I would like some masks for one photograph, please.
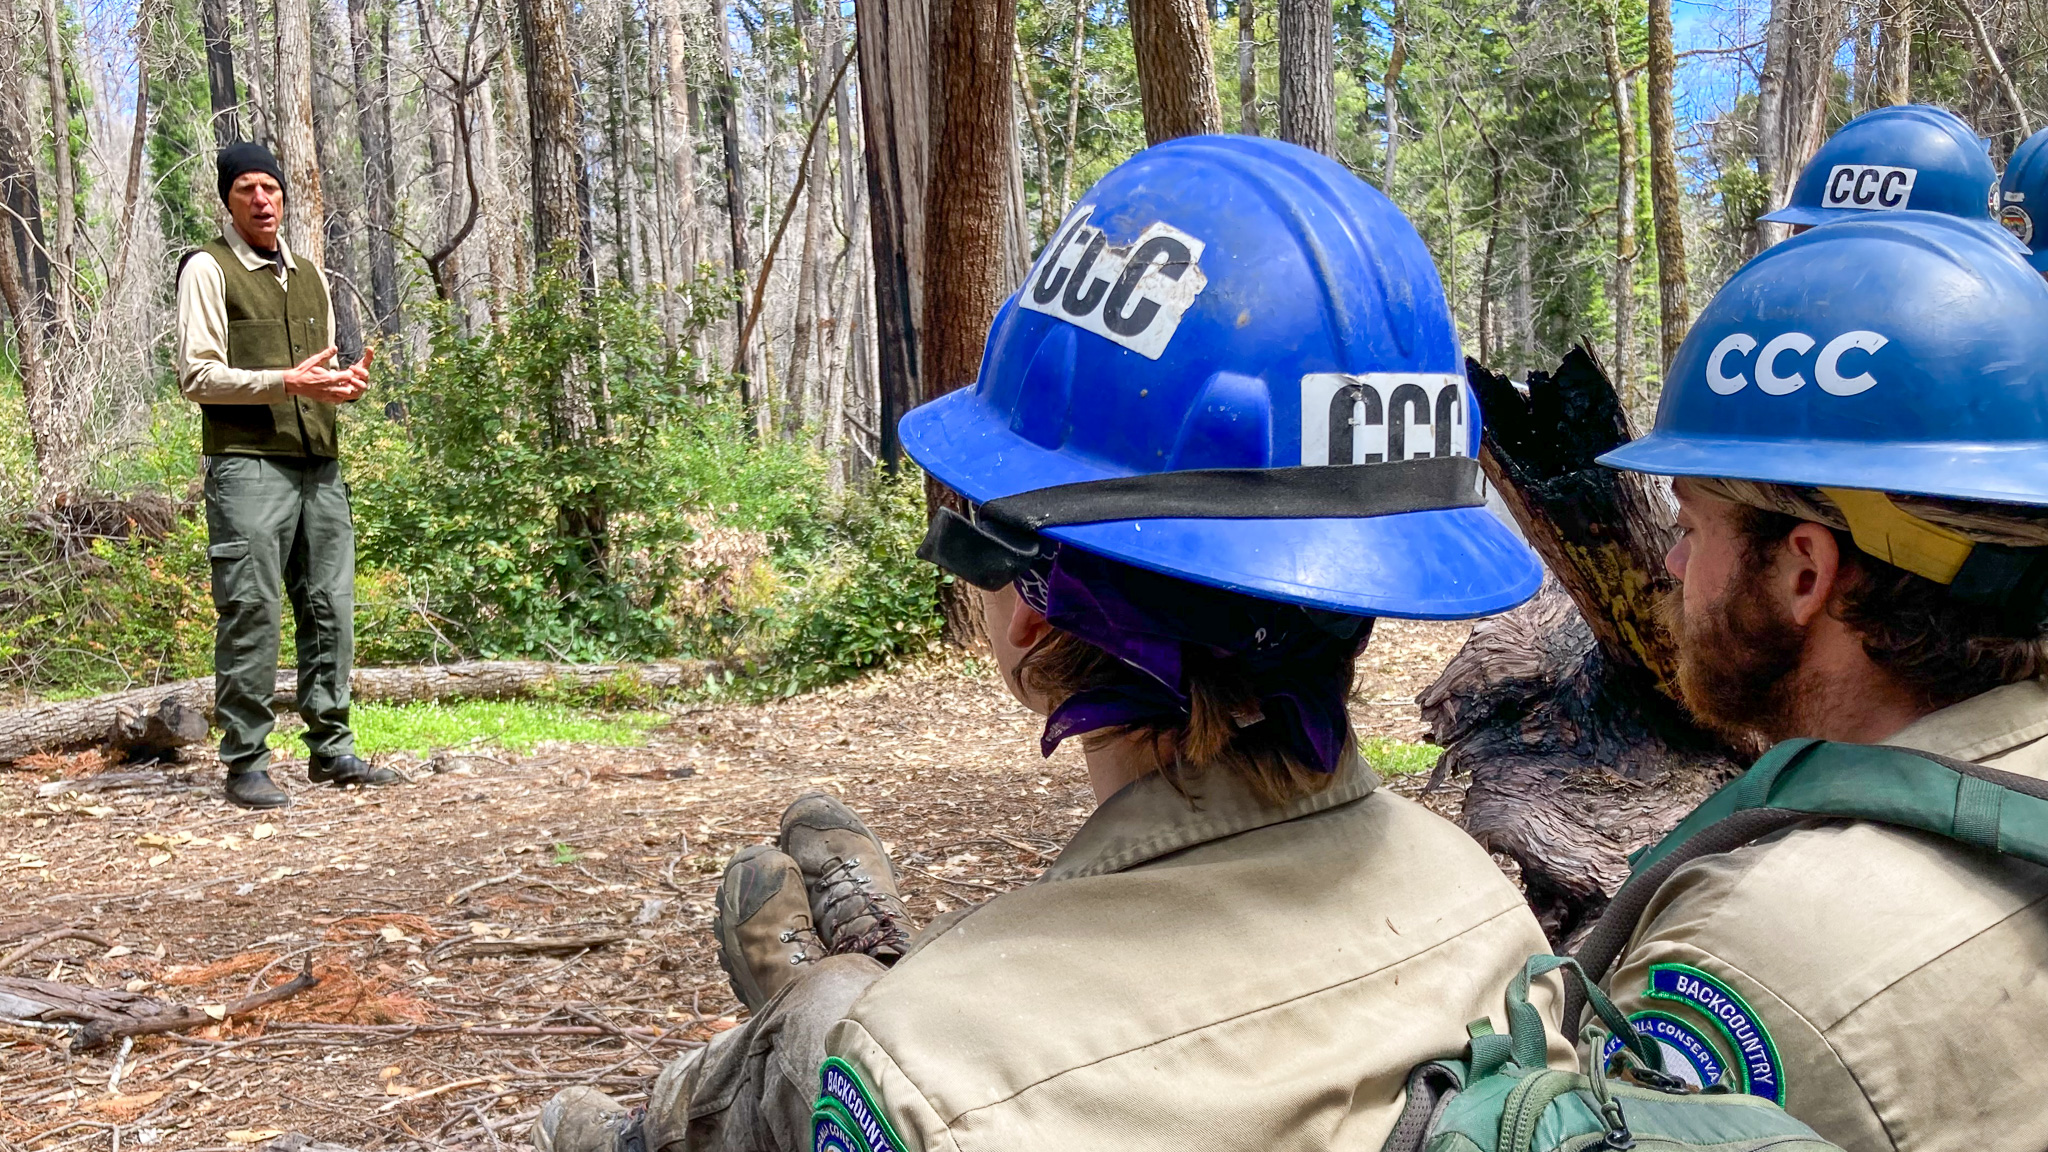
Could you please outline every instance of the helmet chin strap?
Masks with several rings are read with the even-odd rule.
[[[1858,550],[1949,588],[1951,596],[1965,603],[2000,609],[2030,621],[2048,619],[2048,548],[2025,548],[1975,541],[1957,531],[1932,523],[1897,506],[1884,492],[1823,487],[1819,489],[1840,508]]]
[[[1457,455],[1373,464],[1167,471],[1046,487],[1002,497],[982,504],[972,519],[942,508],[932,521],[917,556],[991,592],[1009,583],[1050,550],[1037,533],[1045,528],[1115,521],[1178,519],[1277,520],[1294,519],[1348,519],[1485,506],[1483,477],[1476,459]]]

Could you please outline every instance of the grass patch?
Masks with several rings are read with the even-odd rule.
[[[669,717],[653,712],[601,713],[548,701],[513,700],[509,701],[474,700],[451,703],[424,703],[403,705],[357,704],[350,711],[357,753],[363,756],[402,751],[423,755],[445,749],[484,746],[525,754],[547,741],[616,746],[641,746],[650,731],[666,723]],[[269,742],[274,749],[297,745],[302,728],[287,732],[273,732]]]
[[[1401,741],[1380,737],[1370,737],[1360,741],[1360,751],[1368,763],[1383,777],[1402,776],[1424,773],[1433,770],[1442,752],[1441,748],[1431,744]]]

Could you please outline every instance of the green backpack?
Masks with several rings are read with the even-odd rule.
[[[2048,781],[1909,749],[1802,739],[1783,742],[1766,752],[1747,772],[1704,802],[1659,843],[1633,857],[1633,872],[1572,959],[1533,956],[1507,992],[1510,1037],[1494,1036],[1485,1020],[1471,1025],[1472,1042],[1463,1059],[1427,1063],[1411,1072],[1407,1105],[1384,1150],[1388,1152],[1550,1152],[1629,1148],[1819,1152],[1835,1148],[1768,1100],[1737,1091],[1728,1082],[1695,1092],[1662,1072],[1660,1045],[1640,1035],[1596,985],[1620,956],[1657,891],[1683,863],[1734,848],[1817,817],[1861,820],[1914,829],[2048,867]],[[1588,1029],[1590,1052],[1601,1052],[1609,1034],[1623,1041],[1614,1055],[1620,1082],[1603,1066],[1584,1074],[1545,1069],[1542,1018],[1526,1001],[1530,979],[1561,967],[1568,973],[1563,1022],[1572,1031],[1590,1004],[1601,1024]]]
[[[1663,1073],[1661,1046],[1639,1033],[1570,958],[1541,954],[1531,957],[1507,990],[1508,1036],[1498,1035],[1484,1019],[1467,1026],[1472,1038],[1463,1058],[1422,1064],[1410,1073],[1406,1105],[1382,1152],[1573,1152],[1625,1149],[1732,1152],[1841,1152],[1773,1103],[1723,1084],[1700,1092]],[[1540,1012],[1527,1000],[1532,979],[1560,968],[1593,1006],[1602,1024],[1623,1042],[1614,1059],[1618,1076],[1597,1062],[1589,1075],[1546,1067],[1546,1034]],[[1590,1051],[1601,1052],[1608,1037],[1597,1024],[1587,1030]]]

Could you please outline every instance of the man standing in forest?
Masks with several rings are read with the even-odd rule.
[[[292,799],[267,773],[281,621],[280,583],[290,592],[296,627],[298,711],[306,722],[310,778],[316,783],[378,785],[396,782],[398,773],[368,765],[354,754],[349,718],[354,562],[352,515],[337,456],[336,405],[359,399],[367,389],[369,353],[347,369],[336,368],[330,294],[320,268],[299,264],[278,234],[287,200],[282,171],[270,151],[258,143],[236,143],[218,154],[218,189],[233,223],[221,237],[183,257],[177,282],[179,388],[204,411],[205,492],[213,598],[218,615],[215,656],[216,702],[228,800],[246,808],[285,807]]]

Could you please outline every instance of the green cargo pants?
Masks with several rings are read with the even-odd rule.
[[[280,644],[281,584],[290,597],[295,617],[297,654],[297,710],[307,723],[306,742],[312,754],[330,758],[354,752],[349,713],[353,639],[354,538],[348,492],[335,459],[215,455],[206,457],[205,493],[213,599],[218,615],[215,654],[217,720],[224,732],[219,755],[231,773],[266,768],[270,756],[265,742],[274,724],[273,702]]]

